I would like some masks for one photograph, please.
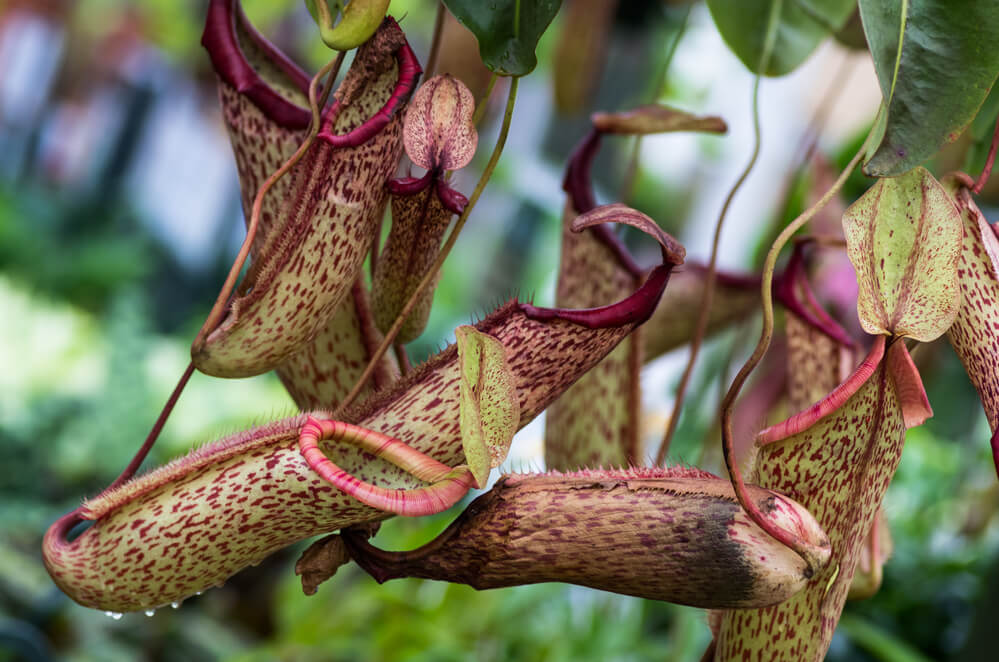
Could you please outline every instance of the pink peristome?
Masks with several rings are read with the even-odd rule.
[[[757,437],[757,445],[764,445],[787,438],[799,433],[840,408],[874,373],[884,355],[886,342],[884,336],[877,336],[868,354],[858,368],[839,386],[825,398],[803,411],[778,424],[761,431]]]
[[[824,658],[883,497],[901,458],[906,426],[901,396],[896,382],[910,383],[910,376],[898,381],[893,375],[892,361],[904,362],[905,358],[886,358],[884,354],[903,351],[899,342],[887,349],[885,336],[879,336],[863,364],[824,400],[785,422],[762,431],[757,440],[757,452],[751,466],[751,481],[788,495],[810,511],[829,536],[832,557],[803,590],[784,603],[758,610],[732,610],[722,615],[713,659],[717,662],[732,662],[749,659],[765,659],[777,662],[818,662]]]
[[[414,517],[440,513],[450,508],[462,498],[476,482],[467,468],[452,470],[421,453],[414,451],[397,440],[341,422],[326,420],[320,421],[310,416],[300,432],[299,447],[310,468],[335,487],[368,506],[396,515]],[[318,446],[319,441],[329,439],[337,441],[349,440],[378,457],[382,457],[417,477],[434,482],[431,486],[407,489],[386,489],[362,480],[348,473],[333,463]],[[410,456],[417,454],[417,467],[407,466]],[[365,438],[376,443],[375,448],[359,441]],[[429,468],[433,475],[424,477],[419,475]]]

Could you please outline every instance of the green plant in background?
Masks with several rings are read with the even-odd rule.
[[[417,89],[417,59],[383,3],[310,4],[328,46],[360,49],[334,93],[342,51],[311,80],[249,26],[235,0],[210,3],[204,41],[219,76],[223,112],[240,175],[248,236],[213,309],[192,345],[192,362],[146,443],[110,488],[55,522],[44,541],[45,564],[58,586],[80,603],[114,612],[155,609],[226,581],[236,572],[305,537],[340,530],[307,549],[296,568],[308,593],[352,560],[380,581],[403,576],[429,577],[486,588],[557,580],[714,609],[708,659],[823,659],[848,595],[876,592],[889,539],[880,510],[907,433],[933,414],[910,348],[948,334],[981,398],[995,432],[997,238],[973,200],[989,180],[996,140],[977,180],[959,172],[940,181],[918,166],[974,120],[999,72],[999,54],[987,44],[999,30],[999,8],[976,1],[958,16],[935,2],[707,2],[724,38],[754,73],[755,152],[720,213],[710,260],[670,277],[685,251],[649,217],[623,205],[597,205],[589,169],[603,134],[635,135],[677,130],[717,131],[725,125],[657,105],[593,118],[593,128],[569,163],[557,301],[559,309],[512,301],[473,326],[458,328],[458,342],[414,369],[404,345],[422,332],[439,272],[498,162],[513,122],[518,79],[536,66],[534,50],[559,3],[444,3],[477,36],[483,62],[497,75],[512,76],[499,136],[481,178],[467,200],[450,185],[451,171],[470,162],[488,95],[471,114],[472,95],[456,77],[430,77]],[[859,10],[885,100],[864,145],[812,204],[778,233],[757,276],[717,272],[718,240],[729,204],[755,163],[759,147],[759,78],[789,72]],[[701,341],[759,307],[764,325],[758,346],[729,386],[720,414],[723,456],[732,486],[700,470],[662,467],[596,470],[595,464],[641,464],[638,434],[642,362],[688,340],[693,348],[657,463],[669,448]],[[303,413],[230,435],[146,475],[134,476],[192,371],[237,378],[275,370]],[[366,541],[391,514],[428,516],[449,508],[504,460],[514,431],[550,407],[545,452],[549,474],[504,477],[437,538],[411,552],[385,553]],[[756,400],[755,418],[785,419],[738,447],[733,426],[737,398],[779,331],[786,339],[786,405]],[[857,274],[859,322],[874,340],[853,335],[819,301],[837,282],[809,283],[819,247],[847,254]],[[832,201],[864,158],[866,173],[882,177],[844,214],[839,236],[800,234],[786,267],[775,269],[783,247]],[[609,224],[633,225],[660,244],[659,266],[641,268]],[[886,658],[908,654],[849,618],[846,628]],[[410,162],[427,175],[393,179],[404,148]],[[379,225],[391,196],[393,226],[381,247]]]

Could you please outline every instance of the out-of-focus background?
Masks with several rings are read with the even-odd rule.
[[[188,361],[189,344],[217,294],[243,233],[235,170],[217,106],[213,74],[199,43],[205,0],[7,0],[0,10],[0,660],[697,660],[710,637],[703,611],[555,584],[476,593],[468,587],[409,580],[379,585],[350,565],[311,597],[303,596],[291,567],[302,547],[292,548],[175,609],[113,617],[77,606],[54,587],[40,563],[40,539],[49,523],[116,477],[141,442]],[[513,294],[552,302],[563,199],[559,181],[567,155],[586,130],[590,110],[622,110],[657,99],[692,111],[722,115],[730,125],[727,136],[674,135],[645,139],[636,178],[628,180],[631,141],[608,139],[595,168],[600,200],[615,201],[623,195],[686,243],[689,258],[705,259],[721,199],[750,155],[752,77],[725,47],[702,4],[569,0],[540,44],[538,70],[522,81],[511,137],[496,174],[445,269],[430,326],[410,351],[419,360],[447,342],[453,329]],[[885,508],[895,547],[878,596],[848,605],[828,658],[840,661],[994,660],[990,629],[999,615],[999,492],[987,443],[989,432],[974,392],[948,345],[921,347],[919,358],[936,417],[911,433]],[[762,83],[763,150],[760,163],[737,198],[723,239],[721,264],[728,269],[749,269],[758,259],[765,229],[798,211],[807,197],[809,176],[793,180],[813,126],[822,126],[817,150],[841,165],[865,134],[880,97],[867,54],[830,41],[793,75]],[[152,456],[157,464],[220,435],[292,412],[293,404],[272,374],[240,381],[194,376]],[[309,69],[328,57],[300,0],[246,0],[243,7],[262,31]],[[653,363],[643,376],[649,457],[662,432],[685,349]],[[695,375],[691,412],[683,418],[672,455],[676,461],[696,461],[714,420],[718,385]],[[446,29],[440,70],[451,70],[481,93],[489,74],[477,66],[473,38],[454,23]],[[428,0],[393,0],[392,7],[422,60],[428,49],[437,7]],[[387,522],[377,541],[398,550],[428,541],[453,515]],[[508,467],[541,468],[541,420],[518,435]],[[707,345],[701,375],[715,370],[752,326],[722,334]],[[572,4],[603,12],[606,34],[566,31]],[[556,59],[577,57],[570,70],[584,73],[555,92]],[[467,194],[482,168],[482,153],[454,182]],[[484,125],[480,145],[491,146],[497,129],[495,116]],[[868,184],[856,175],[845,194],[848,201]],[[676,38],[681,37],[664,80],[660,73]]]

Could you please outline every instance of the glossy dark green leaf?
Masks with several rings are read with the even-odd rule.
[[[771,11],[778,10],[776,39],[771,55],[762,73],[768,76],[779,76],[789,73],[801,64],[825,38],[842,29],[856,4],[856,0],[706,0],[714,21],[727,45],[752,72],[759,72]]]
[[[559,9],[562,0],[444,0],[444,4],[457,19],[461,23],[473,33],[478,41],[481,59],[488,68],[500,75],[523,76],[533,71],[537,64],[535,52],[538,41],[549,25]],[[586,48],[587,44],[580,44],[580,48]]]
[[[935,154],[942,145],[957,138],[972,120],[986,97],[999,71],[999,52],[994,43],[999,30],[999,4],[993,0],[965,0],[961,2],[942,2],[938,0],[860,0],[861,15],[887,109],[884,134],[864,168],[867,175],[892,176],[906,172]]]

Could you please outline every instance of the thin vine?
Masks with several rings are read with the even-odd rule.
[[[685,12],[676,35],[672,41],[656,78],[657,82],[653,91],[651,102],[655,103],[665,92],[669,69],[680,42],[685,33],[693,4],[689,4]],[[627,204],[633,195],[640,159],[643,136],[639,135],[634,138],[628,160],[628,165],[626,169],[618,199]]]
[[[760,339],[752,354],[737,374],[722,402],[721,413],[723,458],[737,497],[743,508],[760,527],[774,538],[795,551],[812,567],[812,553],[799,538],[768,520],[747,495],[745,483],[740,468],[735,460],[732,425],[734,406],[742,388],[769,348],[773,336],[774,324],[774,309],[771,290],[776,262],[780,252],[796,232],[815,216],[840,190],[847,179],[862,159],[874,133],[873,127],[864,144],[848,164],[829,190],[815,203],[785,227],[775,240],[767,254],[762,271],[761,288],[763,323]]]
[[[687,390],[707,328],[717,277],[717,260],[723,226],[732,202],[753,169],[758,159],[762,142],[759,106],[759,93],[762,76],[770,59],[776,39],[777,25],[783,0],[777,0],[772,4],[760,63],[754,81],[751,106],[752,110],[754,145],[749,161],[726,196],[716,224],[708,267],[703,299],[693,337],[691,341],[689,358],[677,389],[673,409],[656,458],[656,465],[663,465],[676,430]]]
[[[994,131],[990,148],[984,168],[975,182],[972,188],[972,192],[977,195],[983,190],[990,176],[995,161],[997,150],[997,146],[999,146],[999,119],[997,119],[996,125]]]
[[[424,80],[429,80],[433,75],[436,69],[440,50],[443,32],[443,28],[447,11],[443,3],[439,1],[437,4],[437,10],[431,43],[426,62],[427,63],[424,72]]]

